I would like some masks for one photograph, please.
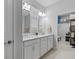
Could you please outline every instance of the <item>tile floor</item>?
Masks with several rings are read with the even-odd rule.
[[[65,42],[61,41],[60,43],[59,41],[58,48],[55,52],[54,50],[51,51],[43,57],[40,59],[75,59],[75,48],[72,48],[72,46],[70,46],[68,42]]]

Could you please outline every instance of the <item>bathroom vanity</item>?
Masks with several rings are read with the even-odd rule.
[[[40,35],[33,37],[35,36],[28,38],[25,36],[24,35],[23,42],[23,56],[24,58],[22,59],[38,59],[48,52],[50,50],[53,48],[53,34],[50,34],[46,35]]]

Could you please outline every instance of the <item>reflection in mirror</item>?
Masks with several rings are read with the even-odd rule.
[[[50,29],[49,27],[49,23],[47,22],[49,22],[47,16],[46,18],[46,14],[42,12],[38,9],[31,5],[23,1],[22,4],[23,2],[22,7],[22,14],[23,26],[22,27],[23,35],[28,35],[32,36],[33,35],[37,35],[41,34],[42,35],[47,34]],[[51,26],[50,25],[50,27],[51,27]]]

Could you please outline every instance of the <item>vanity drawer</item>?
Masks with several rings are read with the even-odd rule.
[[[39,39],[31,39],[33,40],[28,40],[23,43],[23,46],[26,47],[34,44],[39,42]]]

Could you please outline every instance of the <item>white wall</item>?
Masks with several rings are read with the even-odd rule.
[[[75,0],[61,0],[61,1],[55,4],[50,6],[51,7],[48,7],[46,11],[48,16],[49,18],[50,16],[51,21],[50,22],[52,26],[52,31],[54,34],[54,40],[56,44],[53,46],[56,47],[57,45],[57,16],[62,14],[75,11]]]

